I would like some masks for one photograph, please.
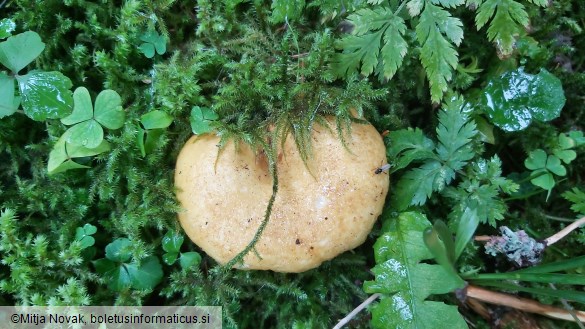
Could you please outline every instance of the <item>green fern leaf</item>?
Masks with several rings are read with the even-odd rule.
[[[280,23],[294,20],[300,17],[305,6],[305,0],[296,0],[292,1],[288,0],[272,0],[272,11],[271,21],[274,23]]]
[[[574,212],[582,214],[585,214],[585,192],[581,191],[579,188],[575,187],[571,191],[567,191],[562,194],[563,198],[564,198],[572,203],[571,208]]]
[[[496,43],[497,48],[502,57],[509,56],[513,51],[514,45],[517,35],[521,33],[523,28],[527,27],[529,23],[529,18],[524,6],[516,1],[512,0],[487,0],[480,5],[475,18],[477,30],[481,29],[491,18],[492,20],[487,31],[488,39]],[[535,3],[540,4],[542,0],[534,0]]]
[[[431,3],[445,7],[454,8],[461,5],[465,3],[465,0],[431,0]]]
[[[432,4],[431,1],[427,0],[421,14],[419,23],[416,28],[417,39],[422,46],[420,57],[428,78],[431,89],[431,99],[436,102],[440,101],[448,87],[447,83],[451,80],[453,70],[457,67],[458,61],[458,54],[452,44],[459,45],[463,38],[462,22],[458,19],[451,16],[450,13],[442,8]]]
[[[432,151],[435,147],[433,141],[426,137],[419,128],[414,130],[410,128],[390,132],[388,136],[391,141],[387,149],[388,158],[393,159],[392,171],[394,172],[407,166],[413,161],[431,159],[436,157]]]
[[[363,8],[348,17],[348,21],[355,25],[352,34],[340,40],[336,47],[343,49],[342,53],[337,54],[334,60],[334,73],[339,77],[350,76],[358,72],[366,76],[374,73],[381,79],[390,79],[402,64],[403,59],[407,52],[408,45],[403,37],[406,30],[405,22],[401,17],[394,14],[388,7],[378,7],[374,9]]]
[[[470,142],[477,133],[475,122],[469,121],[466,105],[462,98],[453,98],[446,103],[443,110],[439,112],[439,125],[437,128],[437,135],[439,142],[437,149],[437,153],[442,160],[454,171],[460,170],[474,155]]]
[[[374,245],[376,264],[372,271],[375,275],[375,281],[365,281],[364,290],[369,293],[381,293],[380,302],[372,307],[372,323],[374,328],[467,328],[465,321],[457,311],[457,307],[438,302],[425,300],[431,295],[448,293],[464,286],[465,282],[460,278],[439,265],[424,264],[419,262],[433,258],[423,241],[423,231],[432,224],[419,212],[401,213],[398,220],[387,218],[387,223],[391,223],[388,231],[383,234]],[[440,282],[440,284],[429,284],[429,282]]]
[[[474,155],[471,143],[473,138],[477,133],[475,123],[470,121],[467,114],[468,108],[462,97],[450,99],[439,113],[439,125],[437,129],[437,134],[439,142],[435,150],[436,156],[426,161],[420,168],[416,168],[404,174],[397,183],[393,200],[393,206],[400,211],[411,205],[423,205],[434,191],[442,191],[455,177],[455,172],[463,168]]]

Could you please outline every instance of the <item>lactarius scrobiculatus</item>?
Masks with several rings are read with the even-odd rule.
[[[381,212],[389,186],[389,175],[375,170],[386,162],[385,147],[379,133],[369,124],[351,123],[351,134],[346,134],[346,148],[337,135],[333,120],[329,119],[330,130],[316,124],[313,128],[310,155],[306,162],[302,160],[293,138],[289,136],[275,156],[278,179],[278,189],[268,223],[254,247],[235,267],[242,269],[273,270],[279,272],[301,272],[314,268],[338,255],[363,243]],[[177,197],[183,209],[178,215],[182,227],[193,242],[219,263],[226,264],[245,248],[252,240],[263,220],[274,187],[266,155],[242,144],[236,149],[233,142],[229,142],[217,157],[219,137],[209,134],[190,138],[178,156],[175,175]]]

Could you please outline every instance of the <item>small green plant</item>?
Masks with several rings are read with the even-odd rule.
[[[140,125],[137,136],[137,144],[143,158],[148,153],[150,153],[156,147],[156,143],[163,132],[165,128],[169,127],[173,120],[172,116],[160,110],[155,110],[141,116]]]
[[[554,176],[565,177],[567,172],[565,166],[571,163],[576,157],[575,148],[585,144],[585,140],[581,131],[572,131],[568,136],[563,133],[559,134],[557,141],[552,150],[552,154],[548,154],[544,149],[536,149],[530,152],[528,157],[524,163],[527,169],[531,170],[531,183],[548,191],[547,200],[556,183]]]
[[[97,228],[94,226],[90,224],[86,224],[82,227],[79,227],[76,229],[75,240],[80,242],[83,249],[91,247],[95,244],[95,240],[93,236],[91,236],[97,232]]]
[[[0,118],[10,115],[16,112],[20,104],[26,115],[32,119],[38,121],[61,118],[71,113],[72,97],[70,89],[72,84],[68,78],[59,72],[47,72],[32,70],[22,76],[19,72],[37,58],[45,48],[45,44],[41,40],[40,36],[35,32],[30,31],[11,36],[0,44],[0,63],[10,70],[8,74],[0,70]],[[20,94],[16,97],[15,90],[15,83],[17,84]]]
[[[193,266],[198,266],[201,261],[201,257],[199,253],[195,252],[186,252],[184,253],[180,252],[181,245],[183,244],[184,238],[183,236],[169,231],[163,238],[162,243],[162,247],[165,252],[162,257],[164,262],[168,265],[172,265],[178,259],[180,264],[182,268],[186,270]]]
[[[376,280],[364,282],[364,290],[369,293],[381,293],[380,302],[372,308],[372,324],[374,328],[467,328],[465,321],[458,312],[456,306],[450,306],[441,302],[425,300],[431,295],[448,293],[464,287],[464,281],[456,275],[453,271],[439,265],[424,264],[420,261],[434,258],[423,241],[421,232],[431,224],[423,214],[416,212],[405,212],[400,214],[398,218],[384,217],[385,233],[377,240],[374,246],[375,256],[377,265],[372,270]],[[429,284],[429,282],[440,282],[440,284]]]
[[[155,31],[149,31],[140,36],[140,40],[144,42],[139,46],[139,50],[148,58],[153,58],[155,54],[162,55],[166,53],[166,41],[164,36],[160,35]]]
[[[128,239],[124,238],[120,238],[105,246],[106,257],[93,262],[97,272],[105,277],[108,287],[115,291],[120,291],[130,288],[142,290],[151,290],[162,280],[163,273],[161,264],[156,256],[149,256],[143,259],[139,262],[131,262],[132,255],[130,249],[132,242]]]
[[[103,90],[97,97],[95,101],[95,106],[92,107],[91,98],[87,89],[83,87],[78,87],[74,93],[74,108],[72,114],[60,120],[64,125],[73,125],[64,134],[67,142],[74,145],[86,147],[90,149],[98,147],[104,141],[104,134],[103,127],[114,130],[122,127],[124,123],[125,114],[121,105],[121,98],[114,90]]]
[[[194,134],[202,134],[210,132],[212,129],[212,123],[220,118],[212,109],[205,107],[194,106],[191,111],[190,120],[191,127]]]
[[[462,20],[452,16],[448,9],[459,7],[471,1],[457,0],[418,0],[414,1],[367,1],[373,6],[354,10],[346,19],[352,25],[351,33],[340,40],[336,46],[344,51],[337,55],[334,68],[335,74],[340,77],[346,77],[359,73],[366,76],[373,73],[383,80],[392,78],[401,66],[409,48],[413,43],[408,36],[409,32],[405,19],[413,22],[417,43],[420,47],[419,56],[429,82],[432,101],[439,103],[448,89],[448,84],[453,76],[453,72],[458,66],[459,55],[456,47],[460,46],[464,38]],[[523,28],[529,25],[528,15],[523,5],[515,0],[489,0],[473,2],[473,6],[478,6],[475,21],[478,30],[489,23],[487,34],[489,40],[495,43],[500,56],[507,57],[512,54],[517,36],[525,33]],[[545,0],[527,0],[532,3],[544,7],[549,3]]]

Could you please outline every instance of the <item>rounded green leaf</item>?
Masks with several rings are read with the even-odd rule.
[[[206,133],[211,131],[210,123],[213,121],[218,119],[219,117],[213,110],[204,107],[194,106],[192,109],[190,117],[190,121],[193,133],[197,134],[201,134]]]
[[[164,251],[171,253],[175,253],[180,251],[180,248],[185,238],[181,235],[170,231],[163,237],[162,242],[162,247]]]
[[[91,149],[95,148],[99,146],[103,140],[104,133],[103,129],[94,119],[86,121],[77,124],[68,129],[65,134],[67,135],[67,142],[74,145],[83,146],[87,148]]]
[[[507,72],[497,78],[491,80],[486,87],[481,98],[481,102],[492,123],[506,131],[517,131],[526,128],[533,119],[544,122],[549,121],[559,116],[566,100],[560,80],[550,73],[543,69],[536,75],[525,73],[522,67],[514,71]]]
[[[162,36],[158,36],[158,37],[154,43],[154,48],[155,46],[156,52],[160,55],[164,55],[162,54],[166,53],[166,41],[164,37]]]
[[[139,50],[148,58],[150,58],[154,57],[155,52],[155,48],[153,44],[149,43],[144,43],[139,46]]]
[[[170,252],[163,254],[162,258],[164,263],[168,265],[172,265],[176,260],[179,254],[177,252],[169,253]]]
[[[543,174],[531,180],[531,183],[542,188],[546,190],[550,190],[554,187],[555,183],[555,181],[553,175],[547,171],[543,169],[544,170],[539,170],[534,172],[535,174],[542,173],[544,173]]]
[[[73,99],[74,103],[73,112],[68,116],[61,119],[61,122],[66,125],[72,125],[84,121],[92,119],[93,115],[93,109],[90,95],[88,90],[84,87],[78,87],[73,94]]]
[[[184,253],[181,253],[181,255],[179,259],[180,266],[185,270],[193,266],[199,266],[200,263],[202,259],[200,254],[196,252],[188,252]]]
[[[94,116],[95,120],[108,129],[119,129],[124,125],[125,114],[121,105],[121,98],[118,93],[112,90],[103,90],[96,98],[94,110]]]
[[[525,161],[525,165],[527,169],[532,170],[542,169],[546,167],[547,157],[547,155],[545,151],[541,149],[537,149],[530,152],[529,156]]]
[[[553,155],[549,155],[546,164],[546,169],[559,176],[565,176],[566,174],[566,168],[561,164],[561,160],[556,156]]]
[[[12,32],[15,30],[16,26],[15,22],[10,19],[6,18],[1,20],[0,21],[0,39],[3,39],[8,37],[11,36]]]
[[[132,244],[130,240],[126,238],[118,238],[111,243],[107,245],[105,250],[106,252],[106,258],[112,261],[117,262],[125,262],[129,260],[131,256],[130,249]]]
[[[48,119],[58,119],[69,115],[72,111],[73,100],[71,91],[69,90],[72,86],[70,79],[58,72],[47,72],[33,71],[24,76],[17,76],[21,97],[21,101],[23,109],[26,115],[32,119],[38,121],[42,121]]]
[[[159,110],[155,110],[145,114],[141,116],[141,123],[145,129],[157,129],[166,128],[173,122],[173,117],[165,112]]]
[[[0,119],[6,116],[13,115],[11,114],[15,113],[18,107],[15,103],[15,80],[4,73],[0,72]]]
[[[17,73],[39,56],[46,46],[41,40],[40,36],[36,32],[28,31],[10,37],[5,41],[0,43],[0,62],[14,73]]]
[[[162,280],[163,274],[162,266],[159,261],[157,257],[153,256],[149,256],[142,261],[140,266],[131,265],[127,266],[132,282],[132,287],[136,289],[145,290],[151,290]]]
[[[114,291],[120,291],[129,287],[132,285],[132,281],[131,276],[128,269],[128,265],[124,264],[117,264],[112,261],[108,259],[103,258],[93,262],[97,272],[103,276],[107,280],[107,284],[108,288]]]

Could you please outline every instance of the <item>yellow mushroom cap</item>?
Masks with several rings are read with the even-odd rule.
[[[321,126],[313,127],[312,148],[307,167],[303,162],[291,135],[277,154],[278,190],[269,221],[255,248],[261,259],[253,252],[248,253],[238,268],[247,269],[272,270],[279,272],[302,272],[316,267],[345,251],[352,249],[363,243],[381,212],[389,186],[389,177],[386,173],[376,174],[376,169],[386,162],[385,147],[381,137],[374,127],[368,124],[352,124],[351,133],[346,140],[347,149],[343,146],[330,120],[331,130]],[[228,143],[217,159],[219,138],[211,134],[191,138],[182,149],[177,160],[175,178],[178,199],[184,210],[177,214],[181,224],[190,239],[209,255],[221,264],[225,264],[243,250],[253,238],[264,217],[267,205],[272,193],[272,180],[265,157],[254,153],[247,145],[242,145],[236,150],[233,143]]]

